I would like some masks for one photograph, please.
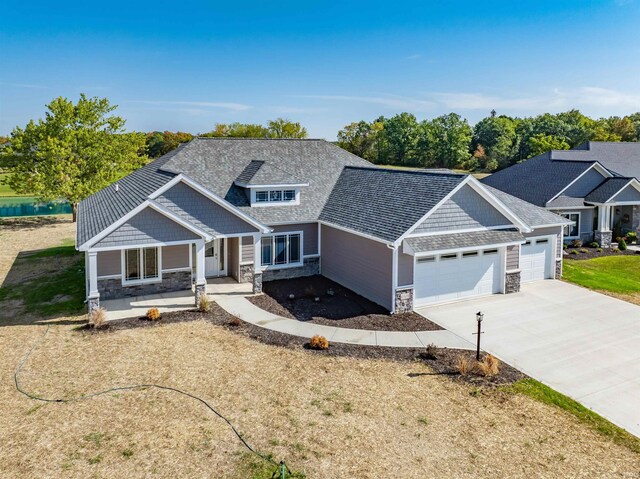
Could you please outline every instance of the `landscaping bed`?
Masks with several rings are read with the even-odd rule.
[[[569,246],[564,251],[564,258],[567,259],[581,260],[612,256],[620,256],[640,254],[640,252],[628,249],[624,250],[621,250],[617,248],[596,248],[584,246],[580,247],[573,247]]]
[[[391,315],[382,307],[346,288],[320,275],[307,277],[266,282],[263,285],[263,294],[247,298],[255,305],[271,313],[291,319],[318,324],[346,328],[385,331],[430,331],[444,329],[415,312],[411,312]]]

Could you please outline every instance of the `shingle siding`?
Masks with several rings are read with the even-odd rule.
[[[449,231],[463,229],[508,225],[512,223],[469,186],[465,186],[457,192],[434,212],[420,225],[414,230],[415,234],[442,231]]]

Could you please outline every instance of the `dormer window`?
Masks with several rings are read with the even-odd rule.
[[[263,189],[251,188],[251,202],[253,206],[264,206],[280,204],[299,204],[300,198],[299,199],[300,191],[298,188],[279,189],[265,188]]]

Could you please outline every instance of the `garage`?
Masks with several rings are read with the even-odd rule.
[[[551,263],[553,247],[553,240],[549,237],[530,238],[521,247],[520,263],[521,275],[521,282],[528,282],[552,278]]]
[[[419,257],[416,258],[414,273],[415,305],[420,306],[453,301],[502,292],[502,262],[503,255],[502,251],[496,248],[489,249]]]

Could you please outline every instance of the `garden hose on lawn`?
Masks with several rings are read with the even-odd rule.
[[[240,441],[249,451],[265,461],[270,463],[276,467],[273,478],[282,469],[286,468],[287,474],[291,475],[291,472],[283,460],[278,463],[268,456],[254,449],[243,437],[227,417],[224,416],[203,399],[192,394],[173,387],[154,384],[141,384],[115,387],[83,395],[73,398],[44,398],[30,393],[21,388],[19,378],[22,369],[31,355],[44,340],[48,333],[51,326],[49,323],[46,328],[44,333],[38,341],[32,346],[19,363],[15,371],[14,376],[15,386],[17,391],[31,399],[43,402],[56,403],[66,403],[80,401],[113,392],[152,388],[174,392],[198,401],[210,410],[218,417],[225,421]],[[284,478],[284,474],[280,477]]]

